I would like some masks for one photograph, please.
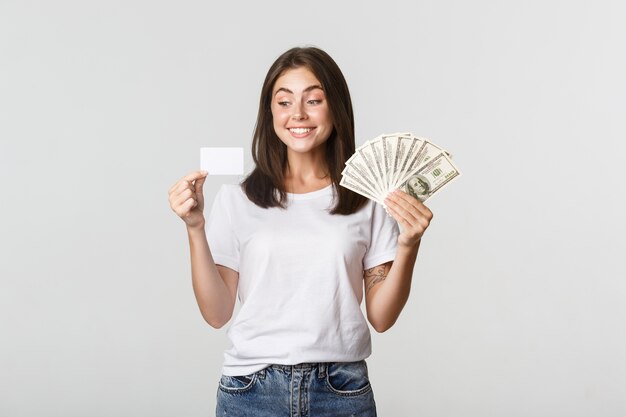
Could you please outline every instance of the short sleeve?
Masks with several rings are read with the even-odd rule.
[[[373,202],[371,225],[370,243],[363,259],[363,270],[368,269],[395,259],[399,229],[397,222],[390,216],[386,212],[382,205]]]
[[[231,215],[233,208],[233,196],[231,190],[226,185],[222,185],[218,192],[216,193],[207,223],[206,232],[207,239],[211,253],[216,264],[222,265],[239,272],[239,243],[232,226]]]

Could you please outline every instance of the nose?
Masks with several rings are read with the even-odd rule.
[[[309,116],[307,116],[305,111],[300,103],[298,103],[293,106],[292,120],[304,120]]]

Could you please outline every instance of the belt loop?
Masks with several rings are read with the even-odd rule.
[[[262,379],[264,379],[266,375],[266,369],[268,368],[264,368],[259,371],[258,372],[258,376]]]
[[[319,363],[318,370],[318,378],[321,379],[325,378],[326,377],[327,369],[327,363]]]

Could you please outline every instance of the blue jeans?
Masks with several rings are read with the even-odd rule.
[[[303,363],[296,365],[272,365],[255,373],[244,376],[231,376],[221,375],[217,392],[216,417],[226,417],[370,417],[376,417],[376,406],[365,360],[354,362]]]

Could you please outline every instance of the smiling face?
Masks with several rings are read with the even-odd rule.
[[[271,109],[274,129],[278,137],[287,147],[289,152],[307,153],[316,149],[328,139],[333,130],[332,118],[329,110],[324,91],[319,81],[307,67],[299,67],[285,71],[276,81],[272,91]]]

